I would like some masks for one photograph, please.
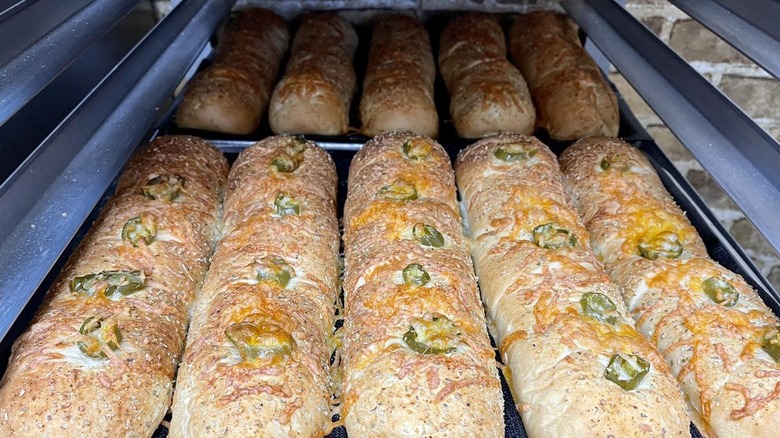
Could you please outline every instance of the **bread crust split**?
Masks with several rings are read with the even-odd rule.
[[[764,346],[768,338],[777,332],[779,321],[754,290],[738,275],[725,269],[709,258],[700,236],[666,190],[651,164],[641,151],[615,138],[594,137],[578,141],[561,155],[561,163],[571,190],[578,202],[596,252],[606,265],[615,281],[622,286],[624,300],[640,331],[655,343],[682,387],[694,422],[702,433],[710,437],[775,437],[780,424],[780,365]],[[658,245],[660,235],[664,246]]]
[[[222,154],[205,141],[192,137],[172,136],[158,138],[135,154],[120,177],[116,192],[55,281],[28,329],[14,344],[8,368],[0,384],[0,437],[152,436],[170,406],[174,375],[184,343],[189,308],[204,277],[213,242],[217,234],[218,207],[229,168]],[[163,179],[173,190],[165,193]]]
[[[622,301],[619,288],[612,282],[591,250],[587,233],[566,190],[555,156],[537,138],[513,134],[503,134],[481,140],[458,154],[455,170],[469,230],[471,250],[488,316],[496,330],[494,335],[507,368],[505,372],[529,437],[587,436],[592,437],[634,436],[689,437],[689,421],[680,389],[659,353],[635,328]],[[624,387],[606,376],[616,355],[622,358],[640,357],[645,363],[647,373],[634,384]],[[597,307],[586,307],[584,303],[592,303]]]
[[[350,167],[349,188],[344,217],[345,267],[345,318],[343,330],[344,381],[342,415],[349,436],[362,437],[465,436],[504,437],[503,404],[494,353],[490,345],[475,279],[462,234],[450,161],[444,149],[431,139],[408,132],[384,133],[368,142],[355,156]]]
[[[287,135],[268,138],[243,151],[231,170],[222,226],[223,237],[219,242],[201,293],[192,310],[193,317],[177,381],[170,437],[224,437],[269,436],[311,437],[323,436],[331,430],[329,358],[332,353],[329,345],[338,294],[338,261],[339,239],[336,212],[336,171],[331,157],[311,142]]]
[[[567,16],[548,11],[538,11],[519,16],[512,24],[509,34],[509,49],[515,64],[522,73],[528,84],[537,112],[537,124],[548,132],[551,138],[558,140],[571,140],[598,135],[617,136],[619,127],[619,111],[616,97],[596,64],[581,45],[575,24]]]
[[[274,89],[269,110],[269,119],[271,130],[277,134],[304,134],[337,135],[345,134],[349,127],[349,111],[353,95],[356,89],[356,78],[353,65],[353,59],[358,43],[358,37],[352,25],[345,20],[334,15],[322,14],[313,14],[304,18],[299,27],[293,42],[291,53],[284,76]]]
[[[196,76],[188,86],[176,114],[176,124],[180,127],[235,134],[250,134],[256,130],[268,105],[272,90],[279,73],[281,61],[288,47],[290,36],[286,22],[274,13],[263,9],[251,9],[240,12],[234,21],[230,23],[217,48],[214,63]]]
[[[520,73],[506,58],[506,45],[503,31],[495,18],[486,14],[468,13],[452,19],[442,31],[438,61],[441,74],[450,95],[450,113],[459,136],[466,138],[479,138],[503,132],[530,134],[535,130],[536,114],[526,82]]]
[[[431,44],[425,27],[416,19],[402,15],[393,15],[383,20],[374,27],[367,70],[363,84],[363,92],[360,105],[361,130],[365,135],[374,136],[386,131],[410,131],[431,137],[436,137],[438,133],[438,117],[434,99],[434,82],[436,74],[436,68],[431,50]]]

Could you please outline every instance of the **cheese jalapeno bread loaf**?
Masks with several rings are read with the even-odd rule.
[[[343,350],[344,379],[342,417],[350,437],[408,437],[431,436],[466,437],[504,437],[503,402],[494,353],[486,330],[485,319],[467,249],[463,239],[450,160],[444,149],[429,138],[410,133],[386,133],[371,140],[356,154],[351,164],[344,222],[345,260]]]
[[[528,134],[534,131],[536,115],[526,83],[519,71],[507,60],[505,37],[497,19],[488,15],[476,13],[467,13],[451,20],[444,29],[441,36],[438,62],[441,74],[450,95],[450,111],[457,133],[464,138],[479,138],[505,131]]]
[[[562,153],[561,162],[571,190],[579,204],[597,254],[606,264],[616,282],[622,286],[624,300],[640,331],[653,341],[668,363],[686,395],[692,417],[699,430],[709,437],[776,437],[780,426],[780,337],[777,318],[743,279],[708,258],[703,244],[696,231],[665,189],[647,158],[638,150],[615,138],[597,137],[581,140]]]
[[[196,76],[186,90],[176,115],[176,124],[181,127],[236,134],[250,134],[256,130],[269,101],[272,90],[280,69],[282,58],[288,48],[290,35],[285,21],[270,11],[259,9],[251,9],[239,13],[234,22],[229,25],[218,46],[214,63]]]
[[[537,124],[546,130],[551,138],[558,140],[570,140],[597,135],[618,135],[619,115],[616,97],[603,77],[597,65],[582,47],[575,25],[566,16],[547,11],[539,11],[519,16],[511,27],[509,35],[509,50],[514,61],[528,83],[537,113]]]
[[[269,109],[269,119],[271,130],[275,133],[337,135],[346,133],[349,126],[349,113],[351,101],[356,88],[356,80],[353,64],[353,58],[358,42],[357,34],[350,23],[334,15],[317,14],[306,17],[299,26],[293,42],[291,53],[284,76],[274,89]]]
[[[635,328],[622,301],[619,288],[613,283],[590,249],[588,236],[568,195],[555,157],[546,146],[533,137],[509,134],[484,139],[460,153],[456,165],[456,176],[465,209],[471,240],[471,249],[484,301],[496,332],[495,337],[508,370],[506,374],[529,437],[689,437],[689,423],[682,392],[656,349]]]
[[[423,25],[414,18],[402,15],[394,15],[383,20],[374,28],[360,106],[361,130],[365,135],[374,136],[386,131],[405,130],[432,137],[438,135],[438,116],[434,101],[434,84],[436,69],[427,32]]]
[[[184,343],[189,307],[204,276],[216,230],[218,207],[228,172],[227,162],[218,151],[202,140],[180,136],[158,138],[135,154],[120,178],[115,194],[54,283],[28,329],[14,344],[7,371],[0,383],[0,437],[105,437],[109,436],[150,437],[157,428],[170,406],[175,371]]]
[[[193,307],[193,317],[184,357],[178,373],[170,437],[226,437],[269,436],[315,437],[328,434],[332,426],[330,412],[329,347],[338,289],[338,262],[339,240],[335,201],[337,178],[331,157],[312,143],[295,137],[279,136],[269,138],[243,151],[231,170],[224,209],[223,236],[217,248],[201,293]]]

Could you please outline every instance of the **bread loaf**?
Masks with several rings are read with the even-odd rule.
[[[535,127],[535,112],[526,82],[518,71],[507,59],[504,33],[495,18],[485,14],[469,13],[455,18],[447,24],[441,35],[439,58],[439,68],[450,95],[450,112],[458,135],[467,138],[478,138],[504,131],[525,134],[531,134]]]
[[[215,236],[220,194],[225,185],[228,167],[223,156],[206,142],[192,137],[161,137],[139,151],[130,162],[120,178],[115,194],[52,286],[29,328],[14,344],[8,368],[0,384],[0,436],[7,437],[150,437],[157,428],[168,410],[173,390],[173,380],[184,342],[189,309],[207,269],[208,259]]]
[[[590,249],[587,234],[567,193],[555,157],[546,146],[533,137],[506,134],[484,139],[463,151],[456,162],[456,173],[470,231],[472,255],[479,279],[482,296],[495,329],[496,340],[508,370],[506,374],[529,437],[689,437],[689,422],[681,392],[662,357],[635,329],[622,301],[619,288],[612,282]]]
[[[383,20],[374,28],[360,106],[361,130],[365,135],[374,136],[386,131],[406,130],[433,137],[438,135],[438,117],[434,101],[434,84],[436,69],[427,32],[423,25],[414,18],[402,15],[395,15]]]
[[[428,138],[411,133],[385,133],[368,142],[355,156],[351,164],[344,222],[345,262],[343,348],[344,380],[342,414],[349,436],[365,437],[436,436],[465,437],[504,437],[504,427],[500,383],[471,264],[462,235],[450,160],[443,148]]]
[[[269,110],[270,129],[277,134],[287,133],[304,134],[337,135],[346,133],[349,126],[349,113],[351,102],[356,86],[356,80],[353,64],[353,58],[358,43],[357,34],[350,23],[334,15],[317,14],[306,17],[300,25],[295,37],[284,77],[277,85],[273,93]]]
[[[330,402],[329,345],[338,294],[338,260],[339,240],[335,201],[337,179],[334,165],[329,155],[312,143],[292,137],[280,136],[266,139],[242,152],[231,170],[224,209],[223,238],[218,245],[200,295],[193,308],[193,318],[177,380],[170,437],[202,437],[209,436],[314,437],[326,435],[331,429]]]
[[[572,192],[577,198],[599,258],[604,261],[615,281],[622,286],[624,300],[640,331],[653,341],[666,360],[686,395],[692,418],[701,432],[710,437],[773,437],[780,428],[780,322],[751,287],[738,275],[725,269],[707,257],[706,249],[696,231],[665,189],[652,166],[639,150],[614,138],[595,137],[578,141],[561,155],[561,162]]]
[[[619,126],[619,112],[616,97],[596,64],[581,45],[575,26],[566,16],[547,11],[540,11],[522,15],[515,20],[509,33],[509,47],[512,58],[528,83],[537,113],[537,124],[546,130],[552,139],[569,140],[598,135],[617,136]]]
[[[260,9],[242,11],[228,27],[217,48],[217,53],[213,64],[195,77],[188,86],[176,115],[177,126],[181,127],[236,134],[250,134],[256,130],[267,107],[272,89],[278,75],[282,58],[288,48],[289,36],[286,22],[272,12]]]

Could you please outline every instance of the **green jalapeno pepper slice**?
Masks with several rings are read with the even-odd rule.
[[[413,235],[415,239],[419,241],[421,245],[439,248],[444,245],[444,238],[440,232],[432,225],[421,223],[416,223],[413,227]]]
[[[606,369],[603,375],[607,379],[613,382],[625,390],[628,391],[635,389],[640,383],[649,371],[651,365],[646,360],[636,355],[630,354],[617,353],[612,356]]]
[[[237,348],[242,359],[247,362],[278,360],[288,357],[296,347],[295,341],[291,335],[281,327],[272,323],[242,321],[231,325],[226,329],[225,334],[229,341]]]
[[[142,186],[142,192],[145,197],[152,200],[162,200],[168,202],[172,202],[180,196],[185,184],[185,180],[181,177],[176,175],[164,174],[165,175],[160,175],[148,181],[146,185]]]
[[[575,248],[578,243],[576,236],[567,229],[559,227],[553,223],[548,223],[535,227],[533,230],[533,239],[534,243],[541,247],[548,249],[558,249],[566,247]]]
[[[140,270],[129,271],[111,270],[73,278],[69,285],[70,291],[75,294],[90,297],[95,296],[98,292],[102,291],[105,296],[109,297],[117,293],[126,296],[145,288],[145,277]]]
[[[141,214],[130,219],[123,226],[121,235],[123,240],[129,243],[134,247],[138,247],[141,241],[146,245],[151,244],[155,239],[157,231],[157,225],[154,216],[146,213],[141,213]]]
[[[443,354],[450,353],[455,351],[458,340],[460,334],[453,322],[446,317],[442,316],[434,317],[430,320],[422,319],[413,322],[409,329],[403,336],[404,341],[410,349],[420,354]]]
[[[660,257],[671,259],[676,259],[683,253],[683,246],[676,233],[669,231],[665,231],[656,235],[651,239],[646,241],[640,242],[637,247],[640,255],[649,260],[655,260]]]

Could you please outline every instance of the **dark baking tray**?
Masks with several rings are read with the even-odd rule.
[[[780,296],[714,216],[710,210],[634,117],[616,89],[621,116],[619,136],[645,152],[661,177],[664,184],[702,236],[711,257],[719,263],[744,277],[758,292],[761,297],[776,314],[780,315]],[[24,330],[42,301],[43,297],[65,262],[89,229],[115,188],[113,183],[102,198],[8,333],[0,343],[0,374],[5,371],[12,343]],[[240,151],[271,134],[266,116],[256,132],[247,136],[224,135],[211,132],[181,129],[175,126],[174,112],[181,98],[180,94],[150,134],[149,139],[158,135],[189,134],[208,139],[232,161]],[[349,165],[354,154],[369,139],[355,131],[343,136],[334,137],[306,136],[331,154],[336,164],[339,180],[339,217],[342,217],[343,205],[346,198]],[[458,137],[449,118],[449,98],[441,78],[437,77],[435,87],[436,102],[440,117],[440,135],[438,140],[448,152],[453,162],[459,151],[475,141]],[[505,379],[501,373],[502,388],[505,402],[504,417],[507,437],[526,438],[526,434]],[[357,27],[360,41],[355,60],[359,89],[367,58],[370,27]],[[435,55],[439,32],[450,13],[436,14],[426,21]],[[572,142],[553,142],[541,129],[534,134],[552,149],[554,153],[559,154]],[[353,100],[351,115],[352,126],[358,126],[359,90]],[[329,438],[346,438],[345,428],[339,427],[330,434]],[[162,424],[154,436],[160,438],[167,436],[167,430]],[[691,433],[696,438],[702,437],[692,424]],[[203,69],[211,62],[206,59],[198,68]]]

